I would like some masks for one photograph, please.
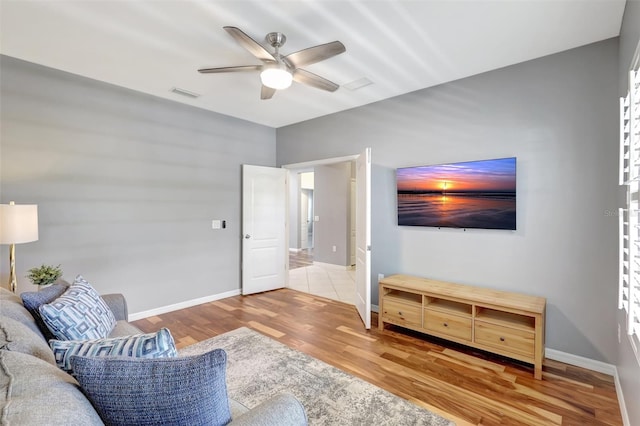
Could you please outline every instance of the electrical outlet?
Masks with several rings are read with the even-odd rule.
[[[380,273],[378,275],[378,281],[382,280],[383,278],[384,280],[384,274]]]
[[[332,247],[332,251],[335,253],[337,250],[337,248],[334,244]]]

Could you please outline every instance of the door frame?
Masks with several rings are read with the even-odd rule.
[[[351,161],[355,161],[361,154],[355,154],[341,157],[337,157],[310,161],[297,163],[285,164],[280,167],[283,168],[292,170],[303,169],[310,169],[316,166],[323,165],[333,164]]]
[[[290,224],[289,215],[291,204],[289,203],[295,202],[289,196],[289,182],[291,182],[291,173],[295,172],[312,171],[315,166],[334,164],[345,162],[354,161],[361,155],[359,154],[353,154],[353,155],[315,160],[305,162],[285,164],[279,167],[289,171],[289,177],[287,180],[287,218],[285,227],[286,241],[289,242],[290,230],[290,226],[298,226],[297,224],[293,225]],[[289,258],[287,255],[286,264],[285,282],[288,287],[289,283]]]
[[[360,157],[361,153],[340,157],[327,158],[323,159],[309,161],[305,162],[285,164],[280,166],[281,168],[288,169],[290,174],[305,169],[311,169],[316,166],[334,164],[346,162],[355,162]],[[287,255],[286,270],[286,276],[285,278],[287,287],[289,284],[289,266],[288,257]],[[286,240],[289,241],[290,221],[286,220]],[[288,198],[287,202],[291,204],[292,200]],[[290,210],[290,205],[287,211],[288,213]],[[291,181],[288,178],[287,182]]]

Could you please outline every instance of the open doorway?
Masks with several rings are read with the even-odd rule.
[[[356,260],[354,284],[354,305],[367,329],[371,328],[371,148],[366,148],[359,154],[338,159],[329,159],[291,165],[284,165],[279,169],[270,167],[243,165],[243,183],[242,196],[243,200],[242,219],[243,238],[242,287],[243,294],[280,288],[289,286],[289,260],[287,255],[287,240],[291,241],[293,237],[291,230],[300,230],[297,220],[292,222],[296,225],[291,227],[288,212],[299,212],[299,205],[291,203],[291,194],[284,193],[297,187],[291,183],[290,170],[303,167],[315,167],[319,165],[334,165],[345,162],[349,165],[350,175],[355,173],[356,185]],[[263,256],[258,260],[272,265],[273,273],[267,277],[277,279],[269,281],[269,288],[259,289],[255,286],[248,285],[256,278],[265,278],[265,274],[255,277],[256,267],[260,262],[248,261],[247,253],[258,253]],[[274,203],[274,208],[262,208],[260,214],[256,214],[256,200],[259,206],[264,197]],[[264,171],[265,176],[276,173],[281,179],[257,179],[259,169]],[[317,254],[319,232],[314,224],[314,264]],[[318,186],[314,184],[314,222],[318,219],[316,199]],[[266,243],[279,246],[268,250],[256,250],[257,246]],[[264,190],[256,188],[255,181],[266,183]],[[346,186],[346,193],[350,194],[350,178]],[[346,211],[341,218],[345,222],[349,222]],[[344,235],[347,241],[351,241],[345,228]],[[337,253],[337,245],[334,244],[332,252]],[[345,259],[350,258],[347,252],[343,252]],[[350,278],[349,273],[345,268],[346,275]],[[266,216],[272,220],[263,220]],[[264,224],[269,225],[265,230]]]
[[[330,166],[339,170],[342,166],[349,171],[348,175],[334,185],[330,184],[326,186],[328,191],[335,190],[338,195],[343,187],[345,195],[344,199],[345,211],[337,215],[344,226],[343,236],[346,241],[339,254],[337,245],[330,245],[332,251],[339,259],[342,255],[345,260],[329,266],[335,267],[340,278],[353,280],[353,286],[349,283],[345,286],[350,293],[347,297],[348,303],[353,303],[367,329],[371,328],[371,148],[366,148],[359,154],[345,157],[320,160],[302,163],[283,165],[282,168],[289,170],[288,189],[293,192],[294,197],[288,197],[289,212],[299,213],[299,205],[290,201],[299,199],[294,195],[298,193],[299,183],[294,181],[291,171],[306,168],[314,169],[314,264],[308,268],[318,266],[318,250],[320,246],[319,239],[323,234],[317,226],[323,215],[319,213],[319,206],[323,205],[319,200],[318,167]],[[296,280],[305,278],[311,292],[309,277],[313,274],[308,272],[293,277],[289,270],[289,261],[284,265],[287,272],[286,286],[296,287]],[[301,228],[297,226],[299,220],[285,220],[289,242],[296,239],[295,236]],[[355,222],[355,271],[351,267],[352,258],[350,248],[351,240],[351,225]],[[355,178],[355,221],[351,218],[350,211],[352,192],[351,178]],[[325,271],[333,285],[334,279],[329,276],[330,271]],[[297,225],[289,226],[290,222]],[[335,209],[332,204],[329,209]],[[351,299],[351,289],[354,295]]]
[[[329,164],[321,164],[305,170],[290,170],[290,188],[290,202],[297,205],[289,208],[290,214],[289,288],[355,305],[355,255],[355,165],[353,159]]]

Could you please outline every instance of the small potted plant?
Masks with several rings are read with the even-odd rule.
[[[57,280],[62,276],[62,271],[59,265],[55,266],[45,265],[44,264],[39,267],[31,268],[33,269],[28,270],[28,275],[26,276],[32,283],[40,288],[53,283]]]

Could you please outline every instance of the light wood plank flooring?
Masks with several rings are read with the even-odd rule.
[[[382,333],[377,328],[377,315],[372,316],[372,330],[364,330],[354,306],[287,289],[248,296],[238,296],[136,321],[135,325],[148,332],[169,327],[179,348],[243,326],[252,328],[285,344],[319,359],[455,421],[459,425],[622,425],[613,377],[588,370],[549,360],[544,363],[543,381],[533,380],[531,367],[388,325]]]
[[[289,268],[290,270],[307,266],[313,265],[313,249],[303,249],[298,252],[294,252],[290,251],[289,254]]]

